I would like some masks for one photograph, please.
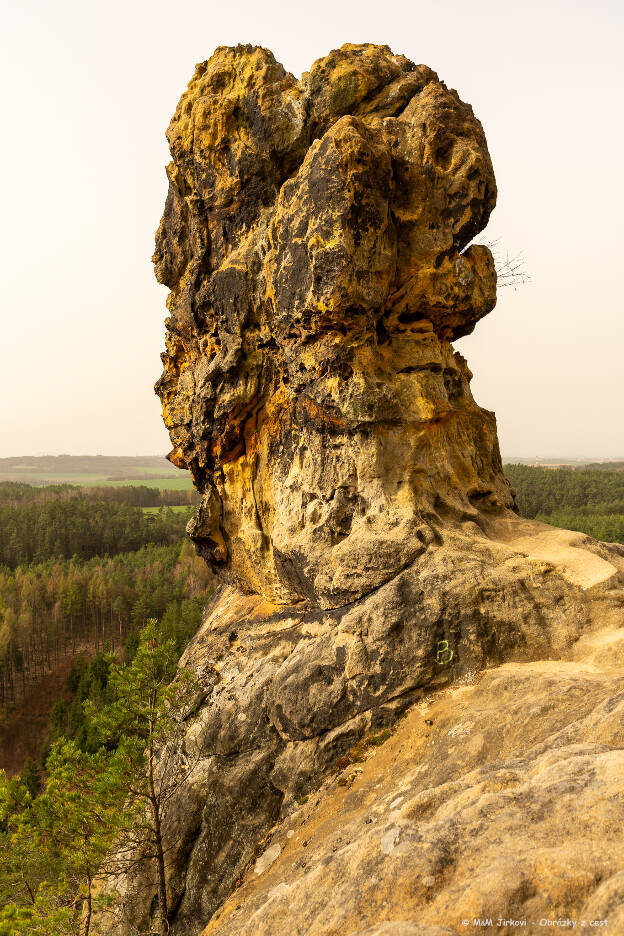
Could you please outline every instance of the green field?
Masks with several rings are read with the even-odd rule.
[[[92,474],[65,474],[34,472],[29,469],[22,471],[15,471],[10,473],[10,476],[1,475],[1,480],[7,480],[28,483],[37,486],[52,484],[70,484],[87,486],[96,485],[107,483],[107,476]]]
[[[162,490],[191,490],[193,486],[190,475],[186,472],[179,471],[180,477],[144,479],[105,481],[100,483],[109,486],[140,486],[155,487]]]
[[[151,456],[143,457],[81,456],[31,456],[27,457],[0,458],[0,481],[24,482],[36,486],[55,484],[70,484],[84,486],[117,485],[140,485],[154,487],[164,490],[191,490],[192,484],[189,473],[176,468],[163,457]]]
[[[83,486],[141,486],[154,487],[164,490],[187,490],[193,487],[190,475],[186,472],[179,471],[179,476],[164,476],[156,474],[150,478],[118,479],[112,480],[105,476],[93,474],[64,474],[38,473],[35,478],[30,472],[19,473],[13,472],[9,478],[0,476],[0,480],[8,480],[29,483],[35,486],[42,486],[52,484],[69,484]]]
[[[186,513],[190,516],[193,508],[189,505],[161,507],[153,506],[155,507],[142,507],[141,510],[145,513],[158,514],[162,510],[170,510],[176,513]]]

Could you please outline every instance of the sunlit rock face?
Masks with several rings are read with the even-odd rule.
[[[417,66],[383,46],[347,45],[318,61],[297,82],[265,49],[254,47],[219,48],[209,60],[198,66],[169,126],[169,191],[155,251],[156,276],[170,289],[164,372],[157,385],[173,446],[171,461],[189,468],[203,500],[188,530],[206,560],[241,587],[283,604],[305,600],[314,607],[337,608],[370,593],[437,544],[444,524],[513,509],[513,496],[502,473],[493,414],[478,408],[469,390],[470,370],[449,342],[468,333],[495,305],[496,273],[489,249],[468,244],[487,222],[496,200],[495,180],[483,130],[473,111],[426,66]]]
[[[620,761],[609,749],[621,743],[624,549],[518,517],[500,463],[493,415],[474,404],[468,367],[449,342],[468,333],[494,305],[496,277],[489,250],[468,243],[486,223],[495,201],[495,184],[482,128],[469,108],[427,68],[371,45],[344,47],[316,63],[298,83],[262,48],[222,49],[198,67],[170,125],[170,188],[155,255],[157,275],[171,290],[164,372],[158,387],[177,465],[188,466],[203,499],[189,530],[201,552],[226,580],[210,600],[204,619],[180,661],[203,685],[196,711],[185,713],[185,740],[164,758],[194,772],[169,802],[163,820],[171,936],[271,936],[282,931],[301,936],[444,936],[460,930],[462,917],[607,918],[621,893],[621,850],[605,847],[622,823]],[[103,936],[146,936],[159,928],[155,874],[143,864],[110,882],[113,904],[97,921]],[[395,741],[366,766],[361,755],[384,730],[397,732]]]

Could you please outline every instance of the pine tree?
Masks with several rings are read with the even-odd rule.
[[[176,757],[177,742],[184,731],[183,717],[190,712],[199,690],[197,679],[187,671],[176,673],[178,654],[174,640],[161,637],[156,620],[151,619],[143,630],[132,662],[125,666],[112,662],[109,674],[109,689],[115,701],[98,712],[89,704],[86,712],[98,730],[102,741],[117,748],[108,761],[110,782],[125,802],[122,827],[118,829],[114,852],[108,859],[106,870],[112,876],[138,864],[153,868],[158,900],[160,936],[169,933],[170,908],[166,871],[167,852],[177,843],[175,821],[170,807],[176,794],[190,779],[198,758],[186,756],[182,764]]]

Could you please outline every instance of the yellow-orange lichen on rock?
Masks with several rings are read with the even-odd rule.
[[[264,48],[218,48],[210,60],[198,66],[169,126],[170,187],[154,258],[158,279],[170,287],[167,349],[158,389],[177,464],[186,464],[206,502],[189,529],[205,558],[243,587],[283,602],[305,599],[325,608],[365,595],[381,576],[388,580],[435,538],[441,511],[472,519],[485,506],[505,512],[514,502],[502,473],[493,417],[478,408],[469,391],[469,371],[459,363],[448,341],[467,333],[495,305],[496,275],[489,249],[467,244],[486,223],[495,202],[496,187],[483,129],[470,108],[426,66],[417,66],[381,45],[346,45],[316,62],[298,83]],[[374,574],[365,562],[357,572],[363,541],[378,560]],[[384,474],[392,463],[395,481]]]

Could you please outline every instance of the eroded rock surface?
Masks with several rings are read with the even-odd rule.
[[[274,828],[265,846],[278,855],[268,866],[249,870],[243,882],[205,930],[203,936],[272,936],[285,928],[293,936],[436,936],[474,932],[473,920],[492,920],[488,932],[562,931],[555,921],[572,920],[589,931],[624,934],[624,796],[624,627],[597,632],[567,661],[506,664],[486,671],[471,685],[450,687],[414,706],[381,749],[360,746],[353,761],[326,780],[307,802]],[[498,921],[526,921],[524,927]]]
[[[570,534],[567,549],[556,540],[558,566],[515,550],[505,526],[503,538],[447,529],[444,543],[363,599],[343,609],[313,610],[300,604],[286,607],[229,586],[215,594],[201,628],[181,661],[201,676],[206,696],[189,725],[181,761],[201,756],[191,787],[174,805],[169,819],[177,835],[168,856],[169,886],[173,906],[172,933],[193,936],[211,919],[249,867],[263,873],[282,855],[283,835],[267,840],[276,824],[289,816],[361,739],[394,724],[398,716],[454,682],[470,682],[485,669],[489,695],[477,713],[482,727],[489,723],[490,757],[505,749],[503,761],[472,777],[486,747],[475,744],[478,732],[428,752],[426,777],[422,779],[412,750],[387,781],[385,798],[396,799],[407,782],[414,797],[435,783],[452,785],[454,810],[461,813],[463,790],[475,800],[467,827],[440,821],[440,846],[460,879],[480,868],[483,901],[491,868],[478,865],[479,846],[473,835],[484,835],[492,816],[505,823],[505,841],[490,863],[494,868],[511,847],[526,815],[523,800],[512,815],[503,816],[504,798],[491,814],[480,804],[482,785],[511,770],[517,784],[528,783],[535,764],[525,753],[541,738],[540,756],[546,764],[550,727],[599,699],[592,738],[603,744],[588,750],[587,779],[609,768],[604,785],[592,786],[587,799],[578,798],[572,777],[581,760],[570,759],[562,779],[554,776],[545,811],[557,800],[561,806],[543,838],[542,871],[548,860],[547,835],[559,836],[560,845],[550,875],[555,883],[568,849],[583,850],[571,841],[578,821],[584,828],[584,862],[613,847],[616,824],[609,818],[609,839],[599,822],[590,826],[584,816],[605,798],[618,822],[622,820],[620,741],[621,708],[613,708],[624,691],[623,632],[614,629],[591,647],[595,659],[582,674],[574,661],[599,624],[621,625],[624,617],[624,558],[619,551]],[[378,837],[364,838],[336,879],[326,878],[335,840],[346,821],[338,814],[320,835],[317,874],[308,885],[319,893],[321,879],[335,896],[327,913],[311,900],[304,866],[281,880],[298,889],[287,918],[284,904],[263,890],[251,904],[233,894],[223,934],[279,933],[278,919],[288,919],[289,932],[348,936],[359,922],[374,922],[384,900],[373,901],[373,892],[388,896],[396,887],[415,887],[414,900],[400,906],[413,922],[455,923],[452,889],[428,912],[429,891],[409,882],[410,868],[437,882],[438,858],[421,857],[420,820],[412,819],[401,852],[403,864],[380,862]],[[124,881],[117,905],[123,922],[111,930],[124,936],[149,932],[155,893],[154,881],[144,874]],[[475,721],[477,712],[454,710],[460,696],[448,696],[449,731]],[[583,569],[590,580],[598,560],[611,574],[592,586],[577,583]],[[488,670],[502,660],[542,660],[556,661],[501,670]],[[454,851],[459,830],[470,862]],[[590,675],[598,664],[609,672],[605,682]],[[439,936],[446,930],[423,929],[422,936]],[[494,824],[491,835],[500,839],[504,828]],[[363,877],[371,885],[359,901]],[[552,907],[543,896],[531,906]],[[476,760],[466,761],[466,750],[474,747]],[[221,916],[208,933],[220,933]],[[240,903],[246,912],[229,916]],[[479,900],[471,903],[477,916]]]
[[[170,289],[164,374],[157,385],[174,448],[170,459],[189,468],[204,498],[189,531],[206,559],[243,588],[283,603],[306,600],[322,607],[338,607],[359,598],[397,574],[435,541],[442,517],[476,518],[479,512],[513,507],[512,495],[501,469],[493,415],[476,406],[469,389],[471,373],[448,341],[466,334],[495,304],[496,275],[487,247],[466,245],[487,223],[497,193],[483,129],[471,109],[426,66],[417,66],[385,47],[348,45],[315,63],[298,83],[266,50],[244,46],[220,49],[197,69],[167,131],[173,160],[168,169],[170,189],[155,252],[156,274]]]
[[[180,763],[200,758],[190,786],[170,807],[167,857],[172,936],[209,934],[306,933],[328,936],[449,936],[465,908],[477,915],[495,895],[501,911],[563,904],[582,871],[575,856],[568,884],[561,854],[545,844],[555,822],[540,828],[541,816],[578,809],[588,860],[579,899],[598,909],[617,899],[616,855],[598,859],[600,836],[613,837],[622,806],[614,787],[622,744],[616,723],[623,676],[571,670],[578,650],[598,626],[616,628],[623,618],[624,550],[518,518],[500,462],[494,416],[478,407],[469,391],[470,370],[449,342],[468,333],[495,304],[496,274],[488,248],[468,245],[489,219],[497,191],[483,131],[472,111],[425,66],[416,66],[384,47],[348,45],[315,63],[298,82],[266,50],[245,46],[219,50],[197,69],[170,125],[170,187],[155,254],[157,276],[170,288],[164,373],[158,385],[176,464],[188,466],[203,499],[188,532],[223,581],[182,661],[203,679],[203,696],[189,723]],[[117,882],[117,920],[100,925],[119,936],[150,933],[154,926],[156,887],[146,870]],[[337,793],[326,778],[364,738],[390,727],[406,711],[418,737],[397,748],[400,734]],[[310,852],[303,831],[316,820],[297,805],[310,794],[322,817],[323,797],[334,797],[335,808]],[[446,691],[444,717],[425,741],[421,699]],[[526,871],[501,853],[518,834],[534,849]],[[447,687],[485,671],[481,682],[454,695]],[[603,816],[592,834],[584,815],[604,802]],[[552,856],[549,885],[537,883]],[[582,852],[569,832],[571,855]]]

